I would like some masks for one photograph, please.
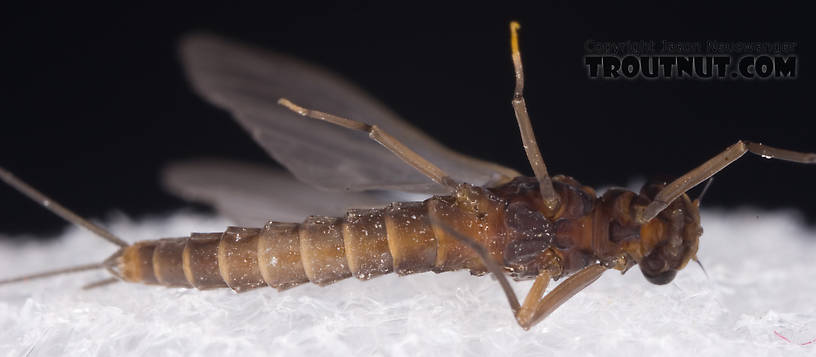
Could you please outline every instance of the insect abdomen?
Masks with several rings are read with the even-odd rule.
[[[422,202],[397,202],[380,209],[349,210],[344,218],[312,216],[300,224],[292,223],[268,222],[263,229],[231,227],[222,233],[195,233],[187,238],[174,238],[139,242],[123,250],[119,268],[123,280],[176,287],[195,287],[201,289],[228,287],[240,292],[263,286],[285,289],[307,282],[324,285],[352,276],[364,280],[387,273],[408,274],[433,270],[438,272],[466,268],[478,273],[485,271],[482,262],[473,252],[432,224],[432,220],[449,225],[481,241],[499,260],[506,245],[503,241],[500,204],[479,188],[465,187],[455,196],[435,197]]]

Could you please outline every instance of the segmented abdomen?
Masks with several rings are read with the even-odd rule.
[[[439,272],[466,268],[475,273],[484,273],[483,264],[471,249],[463,245],[431,222],[444,224],[479,241],[487,248],[497,261],[501,261],[506,242],[500,201],[481,188],[468,186],[458,190],[455,196],[434,197],[422,202],[397,202],[380,209],[350,210],[344,218],[313,216],[300,223],[269,222],[262,228],[229,227],[224,233],[195,233],[188,237],[139,242],[124,249],[118,268],[123,280],[176,287],[193,287],[201,289],[229,287],[238,292],[264,286],[285,289],[307,282],[324,285],[352,276],[364,280],[387,273],[407,274],[432,270]]]

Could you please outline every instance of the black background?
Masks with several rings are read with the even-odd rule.
[[[262,6],[183,4],[136,7],[116,7],[47,5],[5,9],[2,24],[0,135],[0,164],[85,217],[103,218],[115,210],[136,218],[179,210],[190,205],[163,193],[157,179],[161,167],[171,161],[202,156],[217,156],[272,163],[227,114],[198,98],[186,84],[174,50],[180,34],[203,29],[284,52],[328,67],[363,87],[419,127],[455,149],[530,173],[520,142],[510,101],[513,84],[507,25],[512,18],[522,22],[521,43],[527,78],[526,98],[544,157],[552,173],[566,173],[591,186],[627,184],[632,178],[659,175],[679,176],[741,138],[804,151],[816,151],[813,133],[812,22],[805,10],[770,2],[763,5],[679,5],[673,8],[615,3],[603,6],[552,4],[529,7],[507,3],[504,7],[442,6],[438,3],[383,7],[354,2],[329,5],[276,3]],[[584,43],[588,40],[747,40],[798,41],[798,79],[770,81],[627,80],[607,81],[588,79],[583,65]],[[720,173],[705,200],[707,206],[733,208],[747,205],[771,209],[797,208],[812,222],[816,219],[816,167],[764,160],[750,156]],[[0,233],[55,235],[65,224],[8,187],[0,185]]]

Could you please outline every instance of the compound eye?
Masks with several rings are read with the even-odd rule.
[[[653,274],[648,273],[644,270],[641,270],[645,278],[650,282],[656,285],[664,285],[670,283],[674,279],[677,274],[677,270],[672,269],[661,273]]]

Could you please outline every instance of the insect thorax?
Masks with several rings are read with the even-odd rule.
[[[634,219],[636,211],[652,201],[654,185],[646,187],[640,194],[622,189],[611,189],[598,198],[595,191],[572,178],[564,176],[554,176],[553,183],[561,203],[555,215],[547,218],[540,196],[537,182],[534,178],[520,177],[502,186],[490,190],[506,204],[504,211],[507,239],[507,245],[503,257],[506,269],[519,279],[532,278],[545,270],[556,279],[573,273],[595,262],[599,261],[607,267],[625,271],[641,261],[649,265],[641,268],[653,283],[656,276],[665,272],[680,270],[696,250],[697,239],[700,233],[698,212],[685,195],[657,217],[646,224],[637,224]]]
[[[561,204],[553,217],[546,216],[537,181],[530,177],[519,177],[504,185],[491,190],[506,202],[505,219],[509,243],[504,253],[505,267],[518,279],[533,278],[545,269],[555,278],[570,274],[598,259],[596,239],[595,218],[594,212],[598,202],[594,190],[569,177],[559,175],[553,178],[554,187],[559,196]]]

